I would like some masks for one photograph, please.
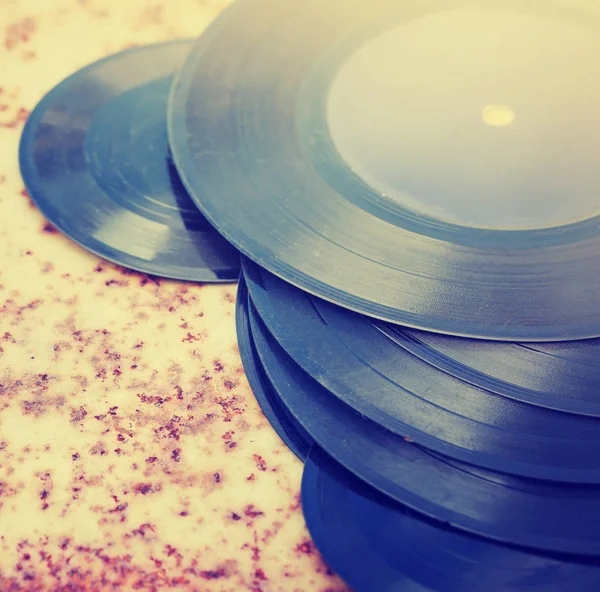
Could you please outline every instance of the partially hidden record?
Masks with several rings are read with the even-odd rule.
[[[600,339],[593,339],[580,341],[547,343],[502,343],[445,336],[405,328],[387,323],[377,322],[377,327],[401,346],[427,362],[448,373],[481,388],[534,405],[571,413],[600,417]]]
[[[185,40],[136,48],[107,57],[84,68],[66,79],[48,93],[36,107],[28,119],[20,142],[20,167],[26,187],[33,200],[47,219],[69,238],[99,256],[129,268],[158,276],[202,282],[235,281],[239,273],[239,254],[202,216],[181,184],[170,155],[167,136],[166,109],[173,76],[188,55],[193,43]]]
[[[434,453],[389,431],[355,411],[317,383],[292,360],[270,334],[256,313],[250,308],[250,326],[257,353],[266,375],[282,403],[315,443],[361,480],[395,500],[428,517],[453,525],[458,529],[501,542],[538,550],[581,556],[600,557],[600,486],[558,483],[524,478],[483,469]]]
[[[322,386],[357,411],[393,432],[439,453],[490,469],[528,477],[578,483],[600,483],[600,418],[566,414],[507,398],[476,387],[434,367],[408,351],[377,329],[370,319],[314,297],[285,282],[244,258],[243,268],[252,301],[269,331],[293,360]]]
[[[192,198],[217,228],[248,257],[288,282],[334,303],[383,320],[440,333],[505,341],[566,341],[600,336],[600,224],[598,155],[600,82],[595,64],[600,54],[600,7],[588,0],[433,0],[429,1],[349,0],[342,2],[261,2],[235,2],[199,39],[175,80],[169,107],[169,132],[176,165]]]
[[[319,448],[314,446],[305,465],[302,487],[302,505],[305,519],[313,540],[329,566],[335,571],[357,592],[384,590],[388,592],[458,592],[481,590],[493,592],[596,592],[600,587],[600,568],[590,562],[577,562],[565,557],[541,555],[491,542],[482,538],[469,535],[427,519],[390,500],[359,481]]]

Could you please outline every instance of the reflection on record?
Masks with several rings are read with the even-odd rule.
[[[193,42],[187,40],[138,48],[110,56],[79,71],[50,91],[37,106],[27,121],[20,144],[20,165],[25,184],[33,200],[47,218],[68,237],[101,257],[133,269],[160,276],[203,282],[235,281],[239,272],[239,256],[235,249],[220,236],[199,212],[184,189],[172,161],[167,141],[166,108],[173,75],[188,54]]]
[[[556,556],[543,556],[512,547],[500,545],[456,530],[418,515],[402,505],[395,503],[359,481],[315,445],[310,454],[305,467],[302,486],[302,505],[308,528],[315,543],[327,563],[357,592],[384,590],[391,592],[424,592],[486,590],[497,592],[596,592],[600,587],[600,568],[593,563]]]

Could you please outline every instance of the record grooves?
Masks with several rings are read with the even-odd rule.
[[[347,469],[366,483],[399,502],[425,515],[465,531],[498,541],[538,550],[584,556],[600,556],[600,542],[596,539],[600,524],[600,487],[592,485],[570,485],[522,478],[490,471],[460,462],[428,451],[386,430],[356,412],[326,391],[292,361],[269,333],[260,318],[250,309],[251,331],[259,358],[272,385],[289,412],[315,442]]]
[[[173,75],[183,62],[193,45],[190,39],[136,48],[107,57],[86,67],[64,80],[42,99],[28,119],[21,138],[19,158],[23,179],[31,198],[48,220],[68,237],[88,250],[108,260],[133,269],[158,276],[201,282],[235,282],[239,273],[239,254],[218,233],[199,212],[182,185],[172,162],[167,139],[166,108]]]
[[[328,301],[386,321],[445,334],[502,341],[536,342],[600,337],[600,216],[596,194],[600,180],[595,156],[600,129],[593,105],[600,103],[600,86],[593,62],[580,57],[600,53],[600,10],[590,2],[435,0],[428,2],[385,0],[347,0],[342,11],[336,2],[265,2],[258,11],[252,2],[236,2],[200,38],[175,79],[169,103],[169,134],[176,166],[193,200],[212,223],[241,252],[277,276]]]
[[[268,423],[304,468],[301,501],[308,530],[325,561],[357,592],[600,592],[600,165],[600,83],[594,57],[600,56],[600,7],[589,0],[355,0],[310,2],[241,0],[231,3],[200,37],[136,47],[89,64],[50,89],[27,118],[19,144],[19,164],[27,194],[48,222],[79,246],[113,263],[153,276],[203,283],[238,282],[235,318],[237,342],[244,373],[260,409],[258,429]],[[229,338],[219,330],[214,339],[225,347]],[[215,375],[214,388],[234,388]],[[275,438],[275,454],[285,449]]]
[[[401,505],[392,502],[363,484],[315,445],[307,460],[302,483],[302,504],[308,528],[317,547],[330,567],[358,592],[381,590],[392,592],[425,592],[483,590],[498,592],[594,592],[600,588],[600,568],[589,561],[572,562],[563,557],[538,555],[512,547],[499,545],[446,527],[417,515]]]
[[[499,343],[448,337],[407,329],[394,325],[376,322],[379,329],[402,347],[434,366],[460,379],[492,392],[531,404],[570,413],[600,417],[600,394],[597,386],[600,382],[600,340],[593,340],[539,344]]]
[[[436,369],[400,347],[377,330],[370,320],[310,296],[277,278],[244,258],[242,266],[252,301],[269,330],[293,360],[326,389],[353,408],[384,427],[425,447],[472,464],[523,476],[579,483],[600,483],[600,419],[564,414],[505,398],[474,387]]]

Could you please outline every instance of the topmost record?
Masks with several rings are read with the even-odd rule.
[[[228,240],[261,266],[313,294],[374,317],[443,333],[500,340],[536,341],[569,340],[600,336],[600,79],[597,64],[600,54],[600,9],[592,1],[526,0],[430,0],[424,1],[364,0],[241,0],[228,9],[198,41],[176,79],[169,103],[169,133],[174,159],[186,187],[202,211]]]

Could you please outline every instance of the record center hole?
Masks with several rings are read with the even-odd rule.
[[[489,105],[484,108],[482,116],[485,123],[492,127],[505,127],[513,123],[516,118],[516,114],[513,109],[506,105]]]

